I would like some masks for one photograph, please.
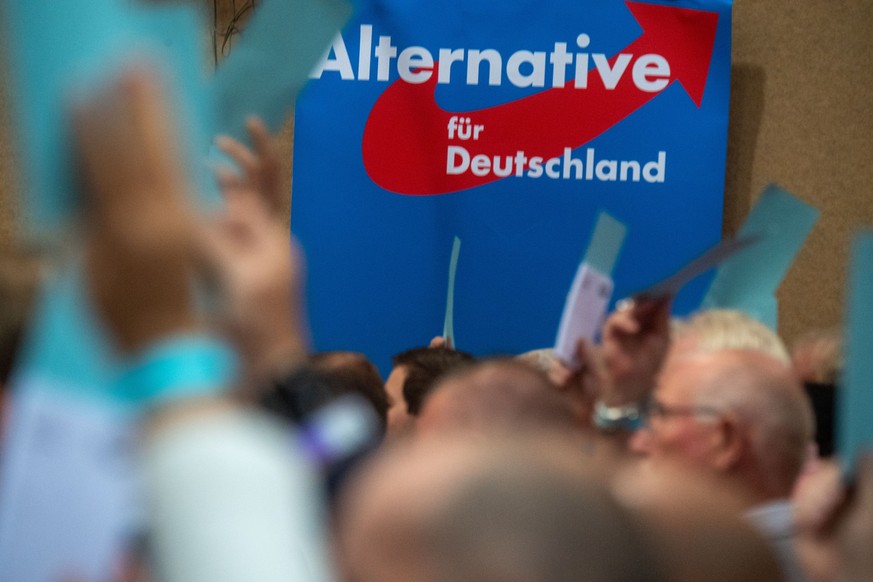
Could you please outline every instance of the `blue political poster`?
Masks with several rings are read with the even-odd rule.
[[[316,348],[363,350],[385,371],[393,353],[423,344],[441,331],[445,313],[446,271],[455,235],[465,242],[456,270],[453,317],[457,347],[478,355],[516,353],[553,344],[566,293],[600,211],[606,211],[629,227],[623,253],[614,271],[617,299],[669,274],[721,238],[730,72],[731,6],[730,0],[687,0],[644,2],[573,0],[545,4],[522,0],[460,2],[395,0],[361,0],[351,21],[335,38],[297,101],[291,227],[307,251],[310,319]],[[693,282],[677,299],[677,312],[697,307],[707,281]]]

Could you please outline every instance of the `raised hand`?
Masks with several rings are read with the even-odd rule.
[[[305,355],[308,336],[302,298],[303,260],[298,246],[290,236],[285,220],[279,215],[281,204],[276,147],[262,122],[252,118],[247,125],[256,150],[251,150],[243,144],[225,135],[217,139],[218,146],[235,160],[242,172],[238,173],[228,168],[217,169],[217,176],[227,203],[226,211],[206,227],[202,241],[203,256],[220,289],[219,324],[236,344],[248,366],[250,381],[256,383],[299,362]]]
[[[654,386],[654,381],[669,347],[669,332],[670,298],[628,300],[609,316],[604,326],[602,337],[602,352],[607,378],[601,398],[605,405],[612,406],[643,402]]]
[[[135,66],[125,71],[106,89],[94,98],[76,105],[73,112],[74,137],[84,185],[88,194],[86,220],[87,243],[86,266],[90,290],[98,309],[123,350],[135,351],[164,336],[188,331],[198,326],[191,286],[194,251],[195,221],[186,197],[190,187],[179,151],[171,112],[165,101],[157,75],[144,66]]]

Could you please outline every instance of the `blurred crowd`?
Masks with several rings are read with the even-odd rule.
[[[775,332],[738,311],[706,310],[681,319],[670,318],[670,297],[623,299],[605,321],[597,344],[579,340],[574,368],[556,358],[550,348],[497,357],[474,357],[440,336],[396,354],[390,375],[384,379],[365,355],[353,351],[311,352],[303,296],[304,254],[288,234],[276,147],[263,122],[249,119],[250,145],[222,135],[215,142],[234,164],[215,171],[226,205],[219,214],[204,215],[195,209],[176,134],[159,83],[147,68],[132,68],[94,99],[77,104],[72,114],[79,175],[88,195],[81,227],[87,295],[117,348],[130,359],[134,379],[154,395],[140,424],[137,462],[146,492],[142,527],[130,540],[117,579],[190,581],[343,580],[351,582],[456,582],[873,580],[873,466],[870,459],[838,459],[834,450],[834,399],[842,368],[840,330],[824,330],[803,336],[790,352]],[[53,274],[42,257],[18,256],[0,265],[0,369],[6,386],[39,284]],[[238,373],[220,371],[203,362],[218,353],[239,362]],[[160,358],[162,374],[136,377],[136,372]],[[6,422],[16,414],[14,390],[5,391]]]

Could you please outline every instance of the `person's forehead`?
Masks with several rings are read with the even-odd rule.
[[[660,398],[670,398],[671,402],[678,401],[687,402],[693,400],[708,380],[714,363],[712,354],[692,353],[684,353],[667,361],[657,380],[655,391],[655,395]]]
[[[428,432],[432,429],[441,425],[444,421],[446,417],[451,415],[453,409],[451,395],[445,386],[440,385],[436,390],[427,397],[425,401],[419,416],[417,425],[419,432]]]
[[[700,353],[700,342],[697,334],[690,330],[686,330],[672,339],[664,359],[665,368],[675,360],[679,360]]]

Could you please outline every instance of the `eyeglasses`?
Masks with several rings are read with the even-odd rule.
[[[645,418],[647,422],[656,419],[665,419],[673,417],[717,416],[722,416],[722,411],[714,407],[706,406],[671,406],[663,403],[656,398],[652,397],[648,403],[645,414]]]

